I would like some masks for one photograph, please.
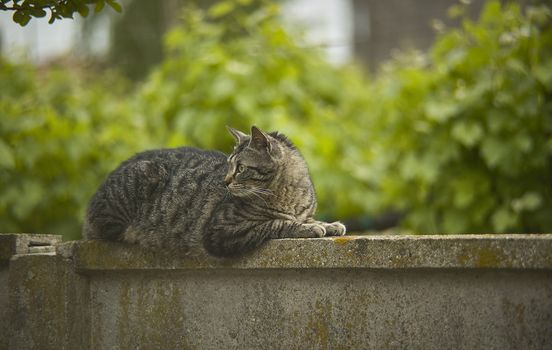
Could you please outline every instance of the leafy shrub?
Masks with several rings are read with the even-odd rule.
[[[74,78],[79,75],[57,70],[42,74],[33,67],[0,61],[0,228],[2,232],[41,232],[62,234],[69,238],[78,238],[80,234],[80,224],[84,207],[92,193],[102,180],[106,173],[120,161],[145,146],[146,135],[139,119],[131,118],[125,102],[119,102],[118,97],[122,92],[122,84],[116,79],[104,75],[100,81]]]
[[[195,9],[186,9],[183,23],[167,36],[168,57],[134,92],[117,87],[123,83],[108,75],[82,76],[77,72],[56,70],[42,75],[34,67],[0,62],[0,109],[5,117],[0,122],[0,227],[3,232],[51,232],[63,234],[68,238],[77,238],[87,201],[108,172],[122,160],[145,148],[187,145],[230,151],[233,141],[226,131],[225,124],[246,130],[254,124],[266,129],[284,131],[296,142],[309,161],[318,190],[322,215],[333,216],[361,211],[343,190],[350,178],[347,169],[341,168],[339,156],[346,141],[342,134],[349,126],[346,116],[364,113],[365,108],[358,105],[359,88],[364,87],[359,72],[351,68],[336,68],[327,63],[317,51],[301,48],[279,23],[277,7],[269,5],[254,8],[245,0],[241,6],[227,1],[216,5],[207,12]]]
[[[485,7],[478,21],[464,20],[461,28],[448,30],[440,36],[428,55],[411,55],[390,63],[383,74],[372,85],[373,92],[372,117],[363,121],[369,131],[368,149],[356,163],[364,165],[357,170],[379,195],[380,205],[401,208],[406,214],[405,225],[418,232],[540,232],[552,229],[552,29],[550,11],[547,7],[529,7],[524,15],[517,4],[502,5],[497,1],[490,1]],[[461,13],[461,6],[452,10]]]
[[[167,57],[138,88],[129,91],[124,82],[108,73],[92,75],[56,70],[43,73],[29,66],[0,61],[0,229],[4,232],[54,232],[77,238],[86,201],[108,172],[122,160],[145,148],[186,145],[230,151],[233,140],[227,134],[224,124],[246,131],[252,125],[284,132],[295,142],[308,161],[318,193],[320,215],[343,219],[364,213],[375,214],[398,208],[405,214],[404,226],[416,232],[431,233],[545,231],[552,229],[551,163],[552,141],[552,31],[550,11],[545,7],[529,7],[523,15],[518,6],[489,1],[477,23],[465,19],[461,28],[443,32],[428,54],[410,54],[389,62],[376,79],[368,81],[356,67],[335,67],[326,62],[318,51],[304,47],[299,37],[284,30],[273,5],[253,6],[249,0],[219,2],[207,12],[191,8],[185,11],[183,22],[166,36]]]
[[[165,146],[188,144],[230,152],[233,143],[224,126],[229,125],[247,132],[253,124],[267,130],[278,130],[289,136],[297,145],[307,160],[318,192],[320,214],[327,217],[346,216],[361,212],[363,199],[359,196],[353,200],[351,193],[359,193],[364,184],[353,179],[348,168],[341,165],[348,134],[355,127],[354,122],[365,117],[367,112],[367,87],[360,72],[354,68],[338,68],[325,61],[321,52],[301,45],[298,39],[282,28],[277,5],[251,6],[249,1],[236,2],[224,0],[206,11],[195,8],[185,9],[182,24],[168,33],[166,40],[167,56],[142,87],[137,98],[141,103],[138,109],[150,123],[149,130],[155,130],[157,140],[163,140]]]

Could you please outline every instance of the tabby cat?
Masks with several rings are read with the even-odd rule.
[[[304,238],[345,235],[345,226],[338,222],[326,223],[313,219],[316,207],[316,197],[306,164],[299,152],[285,136],[277,132],[266,133],[253,125],[250,136],[232,128],[228,128],[236,141],[236,146],[230,156],[214,151],[209,151],[188,147],[147,151],[136,155],[123,163],[110,174],[91,199],[87,210],[83,232],[85,239],[115,240],[139,244],[148,248],[176,251],[191,255],[206,253],[219,257],[235,257],[250,252],[270,238]]]

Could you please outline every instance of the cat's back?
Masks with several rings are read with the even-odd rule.
[[[161,232],[195,230],[198,224],[203,224],[203,214],[211,211],[225,194],[224,178],[227,168],[226,156],[222,152],[205,150],[189,147],[149,150],[135,155],[122,163],[109,175],[90,201],[85,222],[84,236],[88,238],[111,239],[121,239],[124,232],[128,232],[129,227],[152,227]]]
[[[167,180],[175,178],[189,178],[192,182],[197,183],[212,177],[221,176],[226,170],[226,157],[223,153],[216,151],[205,150],[192,147],[180,147],[177,148],[149,150],[137,154],[122,163],[115,172],[117,172],[130,167],[134,167],[138,164],[148,164],[154,173],[159,172]]]
[[[200,149],[193,147],[181,147],[177,148],[149,150],[137,154],[122,163],[121,168],[133,163],[147,161],[173,169],[179,169],[184,170],[186,169],[202,171],[211,171],[217,169],[222,170],[226,162],[226,155],[220,152]]]

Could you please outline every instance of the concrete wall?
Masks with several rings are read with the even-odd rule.
[[[55,246],[61,242],[61,236],[42,234],[44,235],[24,234],[19,235],[11,234],[0,234],[0,349],[7,349],[9,342],[9,335],[13,319],[10,312],[10,285],[9,281],[10,273],[10,259],[15,256],[33,253],[51,254],[55,254]]]
[[[2,262],[0,265],[0,314],[6,315],[9,307],[8,301],[9,291],[8,282],[9,270],[8,268],[9,266],[7,262]],[[6,317],[0,317],[0,349],[5,349],[8,347],[8,343],[9,339],[7,335],[9,327],[9,319]]]
[[[405,349],[543,349],[552,347],[552,235],[482,236],[396,236],[279,240],[272,241],[251,256],[235,260],[221,260],[205,257],[193,259],[149,252],[134,246],[102,242],[72,242],[57,245],[57,255],[33,254],[14,254],[9,262],[9,322],[5,324],[10,337],[0,342],[0,348],[9,343],[12,349],[172,349]],[[6,297],[0,288],[0,298]]]

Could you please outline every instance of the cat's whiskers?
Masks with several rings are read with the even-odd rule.
[[[235,190],[241,191],[252,192],[258,195],[264,195],[275,196],[275,195],[271,190],[259,187],[253,186],[246,186],[243,184],[239,184],[233,183],[230,187]]]
[[[266,195],[275,196],[275,195],[272,191],[265,188],[257,187],[253,187],[255,186],[251,187],[250,188],[250,189],[257,193],[264,195]]]
[[[236,185],[233,187],[239,190],[237,191],[243,193],[246,197],[253,198],[257,198],[263,201],[266,206],[268,206],[268,203],[259,193],[255,191],[255,188],[251,188],[245,187],[246,186],[239,184],[241,185]]]

